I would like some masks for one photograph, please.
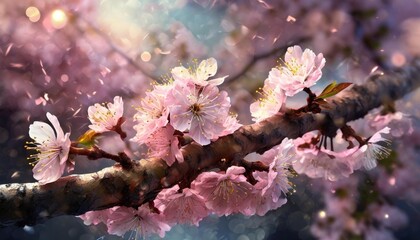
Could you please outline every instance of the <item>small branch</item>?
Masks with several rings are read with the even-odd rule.
[[[123,140],[127,137],[127,136],[126,132],[122,130],[122,129],[121,125],[125,122],[125,118],[123,117],[119,118],[119,119],[117,123],[115,127],[114,125],[113,131],[119,134],[122,141]]]
[[[259,161],[254,162],[250,162],[245,160],[241,160],[243,161],[240,161],[240,165],[244,167],[245,169],[249,169],[253,171],[261,171],[268,172],[269,170],[269,166],[268,166],[263,163]]]
[[[316,97],[317,97],[316,94],[315,94],[310,90],[311,89],[306,87],[302,90],[308,94],[307,103],[308,105],[312,104]]]
[[[78,148],[73,146],[71,146],[70,150],[70,154],[80,155],[87,156],[88,159],[92,160],[96,160],[101,158],[105,158],[113,160],[116,162],[120,163],[123,168],[126,169],[130,169],[132,166],[133,162],[125,153],[121,152],[116,155],[111,154],[104,151],[95,146],[89,149],[82,148]]]

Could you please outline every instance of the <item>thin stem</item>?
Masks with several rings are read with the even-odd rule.
[[[90,160],[96,160],[102,158],[107,158],[115,161],[116,162],[120,163],[123,167],[124,168],[128,169],[132,167],[132,160],[123,152],[118,153],[118,155],[111,154],[107,152],[106,152],[99,148],[95,146],[89,149],[75,147],[71,145],[70,150],[70,154],[81,155],[86,156]]]

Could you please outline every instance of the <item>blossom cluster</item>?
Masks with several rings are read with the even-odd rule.
[[[252,104],[251,104],[250,109],[253,120],[258,122],[266,118],[277,114],[285,103],[287,98],[293,96],[304,89],[313,86],[322,76],[322,69],[325,65],[326,61],[322,53],[316,55],[312,50],[308,49],[302,50],[300,46],[293,46],[288,48],[284,58],[283,64],[270,70],[268,78],[265,81],[261,93],[262,97]]]
[[[230,105],[230,99],[225,91],[220,91],[217,86],[223,82],[225,77],[210,79],[217,73],[217,63],[214,57],[201,62],[196,66],[186,68],[182,66],[173,68],[171,72],[173,77],[164,85],[156,85],[141,101],[134,118],[137,123],[134,127],[136,131],[136,135],[132,140],[140,144],[144,144],[150,148],[149,157],[163,158],[170,167],[176,160],[182,163],[183,157],[180,148],[181,146],[178,138],[189,137],[201,145],[206,145],[220,137],[231,133],[240,126],[235,117],[229,115]]]
[[[249,216],[257,214],[261,216],[274,209],[278,208],[287,202],[286,195],[291,187],[288,179],[291,175],[288,168],[294,156],[293,151],[293,140],[286,139],[276,148],[262,156],[262,160],[270,166],[268,172],[262,171],[255,171],[251,174],[258,182],[254,185],[244,176],[245,168],[238,166],[232,166],[223,171],[203,172],[187,187],[181,189],[179,185],[161,190],[154,200],[152,205],[144,204],[137,209],[122,207],[116,207],[104,210],[88,212],[80,216],[86,224],[95,224],[106,223],[109,234],[122,235],[129,230],[139,230],[143,237],[155,233],[162,237],[166,231],[176,224],[189,224],[198,225],[203,218],[211,214],[221,216],[239,213]]]
[[[143,236],[158,234],[162,237],[174,224],[189,224],[198,225],[201,220],[210,214],[221,216],[239,213],[249,216],[254,215],[265,215],[268,211],[279,208],[287,202],[286,196],[293,185],[289,179],[296,174],[304,174],[312,178],[323,178],[330,181],[336,181],[350,176],[353,171],[362,167],[369,170],[376,166],[378,160],[385,158],[390,154],[389,141],[384,134],[398,135],[405,131],[413,131],[409,121],[402,121],[402,113],[397,113],[375,117],[371,124],[378,129],[368,138],[359,137],[348,125],[338,130],[336,137],[326,137],[322,131],[309,132],[294,140],[285,138],[280,144],[262,154],[251,154],[241,161],[231,162],[227,166],[200,173],[195,179],[188,183],[182,182],[161,190],[155,199],[135,209],[119,206],[99,211],[92,211],[80,216],[86,224],[106,224],[110,234],[122,235],[129,230],[139,230]],[[164,84],[156,84],[138,104],[134,118],[135,135],[131,140],[134,144],[147,146],[149,161],[161,159],[169,166],[184,161],[183,147],[192,142],[203,146],[235,131],[241,126],[235,116],[230,113],[230,99],[226,91],[221,91],[218,86],[225,80],[226,76],[215,78],[218,66],[215,58],[210,58],[187,68],[183,66],[172,68],[170,80]],[[77,145],[82,144],[90,150],[96,150],[95,141],[96,136],[113,130],[124,139],[126,135],[122,130],[124,106],[123,99],[117,95],[112,103],[96,104],[88,108],[88,114],[91,124],[88,131],[76,142],[70,142],[69,133],[65,135],[56,117],[47,112],[47,116],[56,132],[48,124],[36,121],[30,126],[29,135],[35,141],[28,148],[39,152],[30,157],[35,159],[34,176],[42,185],[53,182],[63,175],[65,168],[69,173],[74,165],[70,156],[78,152]],[[308,101],[309,106],[317,97],[308,89],[321,78],[325,60],[322,54],[317,55],[308,49],[302,50],[298,45],[288,48],[282,65],[271,70],[262,90],[263,97],[250,106],[252,116],[257,122],[281,112],[287,97],[293,96],[304,89],[313,99]],[[343,89],[332,83],[318,97],[320,102],[325,100],[320,96],[334,95]],[[255,161],[265,167],[260,169],[249,167]],[[330,139],[329,148],[326,139]]]

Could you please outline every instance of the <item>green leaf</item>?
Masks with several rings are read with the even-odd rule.
[[[325,99],[333,96],[337,94],[345,89],[351,85],[353,83],[340,83],[338,84],[334,81],[333,83],[329,84],[317,98],[318,99]]]
[[[326,87],[322,92],[320,95],[320,96],[331,91],[337,84],[337,83],[338,82],[334,81]]]
[[[78,138],[78,143],[83,145],[87,147],[91,147],[91,146],[95,145],[95,137],[99,134],[94,131],[90,129],[91,130],[86,131],[83,135]]]

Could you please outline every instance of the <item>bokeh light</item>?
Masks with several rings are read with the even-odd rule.
[[[148,51],[144,51],[141,55],[141,60],[145,62],[149,62],[150,61],[152,56],[151,55]]]
[[[56,29],[60,29],[66,26],[66,25],[68,21],[68,17],[66,13],[66,12],[61,9],[57,9],[53,11],[52,10],[51,17],[51,25]]]
[[[34,7],[35,6],[31,6],[27,8],[25,12],[26,16],[28,17],[31,22],[38,22],[40,20],[41,14],[38,8]]]

